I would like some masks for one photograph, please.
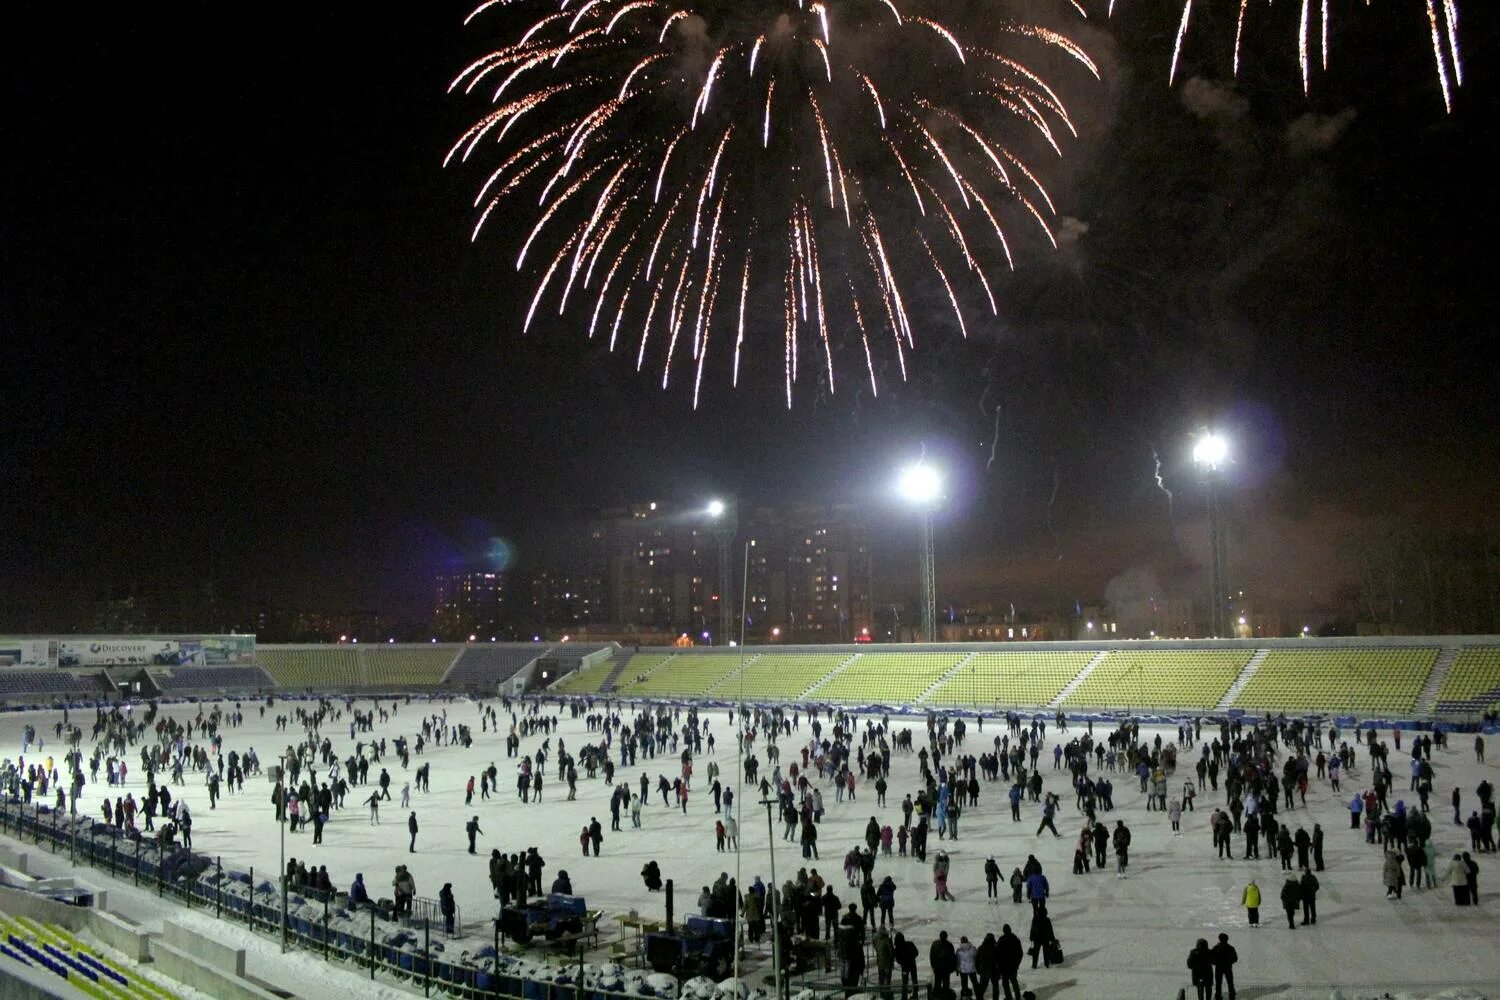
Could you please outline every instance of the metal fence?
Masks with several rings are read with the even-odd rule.
[[[537,1000],[611,1000],[635,996],[583,987],[576,968],[556,967],[564,983],[521,977],[503,967],[498,921],[494,921],[494,943],[453,956],[446,954],[441,916],[432,903],[420,913],[401,921],[386,919],[372,906],[350,912],[334,894],[290,890],[280,872],[225,870],[219,857],[210,858],[179,846],[164,847],[158,839],[125,837],[113,827],[84,816],[71,816],[48,807],[11,800],[0,802],[0,832],[36,845],[145,888],[191,909],[202,909],[313,954],[368,971],[372,981],[378,971],[413,985],[420,981],[426,996],[434,990],[457,998]]]

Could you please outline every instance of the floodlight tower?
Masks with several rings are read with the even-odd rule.
[[[1225,545],[1220,513],[1220,500],[1219,491],[1222,484],[1221,469],[1227,464],[1229,449],[1227,440],[1216,432],[1204,431],[1197,437],[1192,450],[1192,457],[1204,478],[1206,490],[1210,552],[1210,576],[1209,633],[1213,638],[1226,634],[1227,608],[1227,584],[1225,578]]]
[[[932,516],[934,508],[942,498],[942,477],[937,469],[923,462],[902,469],[896,487],[901,496],[918,511],[920,520],[919,555],[919,569],[921,580],[923,641],[936,642],[936,609],[935,560]]]
[[[731,591],[731,547],[737,532],[737,510],[734,502],[715,498],[706,506],[706,514],[714,523],[714,533],[718,542],[719,596],[719,626],[716,644],[721,645],[727,644],[733,635],[732,626],[733,621]]]

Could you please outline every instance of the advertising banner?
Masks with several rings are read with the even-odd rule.
[[[58,657],[58,640],[9,638],[0,637],[0,670],[6,667],[27,668],[33,669],[56,666]]]
[[[158,637],[126,637],[105,638],[70,637],[57,640],[56,665],[65,668],[127,666],[200,666],[254,662],[254,636]]]

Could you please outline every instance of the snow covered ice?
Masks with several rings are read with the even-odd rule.
[[[1207,821],[1224,792],[1201,791],[1174,838],[1166,813],[1150,811],[1133,775],[1113,774],[1115,809],[1100,820],[1124,820],[1133,833],[1128,879],[1115,879],[1113,862],[1088,874],[1072,875],[1073,847],[1084,818],[1074,808],[1067,771],[1050,768],[1052,746],[1085,731],[1077,721],[1060,734],[1049,718],[1040,764],[1047,789],[1062,797],[1056,821],[1062,838],[1036,833],[1040,806],[1024,802],[1021,823],[1011,822],[1005,782],[982,782],[978,807],[964,810],[958,841],[929,838],[927,864],[908,857],[877,857],[874,878],[895,877],[897,928],[918,944],[923,982],[928,980],[927,947],[941,929],[976,942],[1008,921],[1024,940],[1030,921],[1030,905],[1012,903],[1004,880],[1034,852],[1051,882],[1051,916],[1067,960],[1061,967],[1033,970],[1024,961],[1019,982],[1040,997],[1171,998],[1190,983],[1184,961],[1195,940],[1227,932],[1240,957],[1234,973],[1240,997],[1425,997],[1500,997],[1500,954],[1494,920],[1500,876],[1489,854],[1478,854],[1480,907],[1457,908],[1447,884],[1388,900],[1381,882],[1381,851],[1349,826],[1347,799],[1369,777],[1367,752],[1356,746],[1357,766],[1336,795],[1325,779],[1310,778],[1307,806],[1277,814],[1293,828],[1321,823],[1327,837],[1316,926],[1287,929],[1276,896],[1284,879],[1275,854],[1242,862],[1243,836],[1233,835],[1235,860],[1216,860]],[[695,912],[699,888],[737,870],[735,853],[715,851],[714,808],[704,775],[707,760],[718,760],[725,786],[733,788],[736,752],[727,709],[703,710],[717,747],[697,759],[686,815],[654,792],[658,775],[677,776],[677,755],[668,753],[615,772],[636,787],[644,770],[653,786],[638,829],[609,830],[609,786],[580,772],[576,802],[555,775],[558,739],[574,754],[596,735],[551,701],[545,711],[558,717],[541,803],[522,804],[514,788],[516,758],[506,758],[503,733],[481,732],[476,702],[412,700],[357,740],[414,738],[426,713],[447,711],[449,725],[468,724],[475,740],[472,748],[429,744],[405,771],[393,751],[370,769],[370,785],[354,786],[315,846],[310,829],[285,836],[286,858],[326,867],[341,890],[361,871],[372,896],[389,896],[395,865],[409,865],[420,896],[434,898],[451,881],[470,942],[450,942],[449,953],[488,942],[497,905],[488,882],[488,852],[539,849],[545,860],[544,887],[565,868],[577,894],[605,913],[593,974],[623,982],[642,973],[609,967],[606,946],[619,938],[618,914],[664,917],[664,896],[645,892],[639,871],[652,858],[674,883],[677,920]],[[820,861],[804,861],[799,843],[783,840],[779,817],[771,834],[756,790],[735,786],[740,838],[739,881],[779,885],[803,867],[817,867],[846,905],[859,898],[842,877],[843,854],[862,843],[869,818],[899,828],[902,796],[920,788],[917,754],[894,752],[886,807],[878,808],[873,783],[859,782],[856,801],[837,801],[829,781],[821,782],[826,812],[819,830]],[[246,778],[243,795],[224,795],[212,811],[201,776],[189,775],[184,793],[193,811],[193,849],[272,877],[279,867],[279,835],[267,777]],[[1470,850],[1468,831],[1452,823],[1451,789],[1461,788],[1463,817],[1479,806],[1474,789],[1484,777],[1495,783],[1497,764],[1476,764],[1470,734],[1453,734],[1449,748],[1433,748],[1432,822],[1440,874],[1455,851]],[[273,718],[312,703],[278,699],[262,718],[259,701],[243,700],[244,726],[224,729],[224,751],[254,747],[265,767],[302,734],[298,725],[277,733]],[[46,741],[24,755],[29,764],[66,751],[52,736],[61,711],[0,713],[0,754],[16,760],[28,722]],[[87,784],[77,809],[99,817],[104,795],[146,792],[137,746],[126,757],[130,771],[124,788]],[[1393,775],[1391,798],[1416,806],[1416,795],[1405,791],[1410,732],[1398,751],[1384,729]],[[940,847],[951,855],[950,902],[934,901],[930,859]],[[374,826],[364,805],[382,765],[391,769],[391,797]],[[1004,722],[989,717],[981,734],[969,715],[964,753],[989,751]],[[1240,894],[1252,876],[1265,892],[1261,928],[1249,929]],[[583,856],[578,834],[596,816],[605,829],[601,857]],[[322,728],[341,760],[353,752],[346,715]],[[992,853],[1002,870],[1001,900],[987,903],[982,865]],[[770,967],[768,942],[741,967],[744,978],[758,986]],[[407,813],[398,804],[407,781],[420,828],[414,854],[408,853]],[[784,767],[811,734],[805,712],[799,730],[779,742]],[[1185,751],[1168,787],[1175,798],[1191,773],[1198,749]],[[492,761],[500,771],[499,789],[481,800],[478,776]],[[893,729],[911,728],[918,749],[926,740],[922,716],[892,717]],[[160,713],[184,720],[197,715],[198,705],[163,702]],[[476,814],[484,831],[471,857],[463,826]],[[417,792],[413,773],[421,763],[431,763],[431,793]],[[71,718],[83,728],[86,757],[93,710],[80,709]],[[1145,727],[1141,737],[1176,741],[1175,729]],[[714,983],[688,981],[682,995],[711,993]],[[520,754],[534,753],[547,736],[522,737]],[[472,806],[463,801],[470,774],[477,780]],[[103,872],[87,872],[89,880],[116,889]],[[771,879],[769,851],[775,851],[776,882]]]

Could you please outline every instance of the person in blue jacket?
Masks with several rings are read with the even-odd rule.
[[[368,903],[369,899],[363,880],[363,873],[357,873],[348,893],[348,900],[350,909],[356,909],[361,906]]]
[[[1050,885],[1045,875],[1041,871],[1036,871],[1026,879],[1026,885],[1028,898],[1032,905],[1034,910],[1044,907],[1050,892]]]

